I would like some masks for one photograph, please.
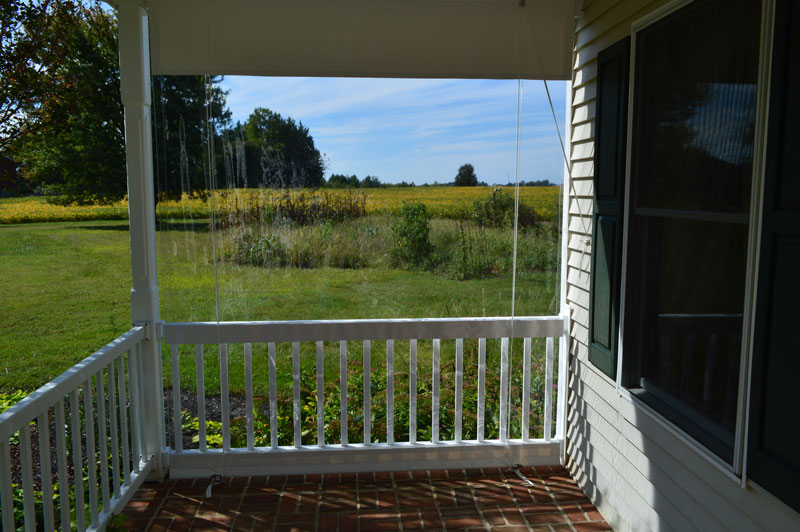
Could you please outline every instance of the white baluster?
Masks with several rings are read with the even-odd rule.
[[[66,426],[64,400],[59,398],[55,406],[55,425],[56,447],[58,474],[60,511],[62,529],[68,529],[70,521],[69,486],[66,438]],[[6,486],[0,485],[0,491]]]
[[[462,428],[463,376],[463,339],[460,338],[456,340],[456,362],[455,385],[455,441],[460,443],[462,440]]]
[[[173,410],[173,441],[175,452],[182,452],[182,435],[181,412],[180,382],[179,359],[179,346],[175,344],[171,344],[171,351],[172,388]]]
[[[37,424],[39,439],[40,476],[43,506],[43,521],[44,529],[48,531],[54,530],[54,513],[53,504],[50,447],[49,409],[38,417]]]
[[[530,383],[531,348],[531,338],[524,338],[524,344],[523,367],[522,411],[522,440],[525,441],[529,440]]]
[[[70,393],[71,428],[73,475],[75,487],[75,508],[85,508],[82,459],[81,442],[82,434],[80,420],[80,409],[78,392],[76,388]],[[76,522],[78,531],[84,531],[86,527],[85,520],[85,512],[76,512]]]
[[[386,399],[386,411],[387,443],[391,444],[394,443],[394,355],[394,340],[387,340],[386,346],[386,370],[387,376]]]
[[[551,440],[552,422],[552,404],[553,382],[553,338],[549,337],[546,340],[546,356],[545,381],[544,430],[544,437],[545,441]]]
[[[34,532],[36,528],[35,510],[33,488],[33,472],[30,428],[27,422],[19,430],[21,468],[23,488],[23,498],[24,526],[26,532]]]
[[[14,521],[13,501],[11,484],[12,485],[10,453],[10,447],[8,441],[0,441],[0,507],[2,510],[2,530],[15,530]]]
[[[204,354],[202,344],[195,345],[196,375],[197,398],[198,412],[198,425],[199,451],[206,451],[207,447],[206,424],[206,416],[205,405],[206,401],[204,383]]]
[[[417,433],[417,339],[410,339],[409,369],[409,442],[413,444],[416,443]]]
[[[253,394],[252,356],[252,349],[250,343],[244,343],[245,378],[246,406],[247,440],[247,449],[254,450],[254,417]]]
[[[316,341],[316,368],[317,390],[317,428],[318,436],[317,440],[319,446],[325,446],[324,417],[324,343],[321,341]]]
[[[277,395],[276,372],[276,350],[274,341],[268,344],[269,362],[269,383],[270,405],[270,426],[271,448],[278,448],[277,406]]]
[[[508,437],[508,401],[509,347],[509,338],[501,338],[501,371],[500,394],[500,441],[507,441]]]
[[[340,422],[341,446],[347,446],[348,442],[348,428],[347,399],[347,341],[340,341]]]
[[[477,424],[477,440],[483,442],[485,435],[485,380],[486,358],[486,340],[480,337],[479,342],[478,377],[478,401]]]
[[[433,346],[432,381],[432,416],[431,441],[436,444],[439,440],[439,424],[440,375],[440,339],[433,339]]]
[[[371,380],[370,382],[371,372],[370,340],[363,340],[363,389],[364,431],[364,444],[371,444]]]
[[[92,393],[91,378],[84,385],[84,407],[87,463],[88,471],[88,482],[90,509],[91,523],[92,527],[98,527],[98,509],[96,464],[97,456],[96,456],[94,416],[92,397]]]
[[[103,371],[101,370],[96,374],[95,379],[97,389],[96,396],[97,408],[98,440],[98,451],[100,459],[100,464],[101,490],[103,510],[109,509],[109,501],[110,497],[109,490],[108,465],[108,449],[106,423],[107,419],[106,412],[106,397],[104,389],[104,384]]]
[[[302,446],[301,433],[301,420],[300,391],[300,370],[299,347],[299,342],[292,342],[292,359],[293,391],[293,414],[294,444],[298,449]]]
[[[112,461],[113,465],[112,469],[113,491],[113,496],[118,498],[120,494],[120,465],[118,427],[116,381],[114,373],[114,364],[112,361],[106,368],[108,379],[108,391],[110,421]]]
[[[124,356],[117,359],[117,385],[119,412],[120,428],[120,435],[122,451],[122,459],[123,485],[128,485],[130,481],[130,454],[129,441],[128,418],[128,395],[126,390],[125,375],[125,363]]]

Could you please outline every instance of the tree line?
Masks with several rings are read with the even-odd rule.
[[[7,0],[0,5],[0,192],[5,195],[41,192],[62,203],[106,203],[120,200],[127,192],[124,134],[124,115],[120,95],[116,17],[113,12],[103,9],[97,0],[90,3],[67,0]],[[154,173],[160,198],[205,191],[215,186],[324,186],[325,163],[306,125],[264,107],[256,108],[246,121],[233,123],[220,76],[153,76],[152,81],[152,108]]]
[[[58,203],[109,203],[123,198],[127,191],[124,134],[124,113],[121,105],[116,18],[113,11],[103,9],[98,0],[83,2],[72,0],[6,0],[0,3],[0,196],[41,193]],[[414,185],[405,181],[395,184],[382,183],[378,177],[334,174],[325,180],[325,161],[306,125],[263,106],[255,109],[245,122],[233,122],[219,76],[152,76],[152,112],[154,173],[158,198],[175,198],[184,193],[204,195],[212,188],[251,187],[301,187],[370,188]],[[478,180],[473,165],[464,163],[449,186],[487,186]],[[550,186],[547,180],[519,183],[523,186]]]

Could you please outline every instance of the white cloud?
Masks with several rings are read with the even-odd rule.
[[[302,122],[309,128],[318,149],[327,155],[329,172],[360,175],[376,175],[385,181],[411,180],[418,183],[451,180],[460,164],[469,161],[474,164],[480,178],[493,182],[513,178],[515,164],[517,109],[517,81],[465,80],[227,77],[222,84],[229,91],[228,102],[235,120],[245,121],[255,107],[266,107]],[[522,179],[544,178],[561,181],[562,156],[542,82],[526,81],[523,88]],[[562,129],[565,100],[564,83],[558,82],[551,85],[551,92]]]

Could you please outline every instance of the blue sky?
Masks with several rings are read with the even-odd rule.
[[[517,80],[354,79],[350,78],[271,78],[227,76],[221,85],[230,91],[227,100],[234,119],[244,122],[255,107],[262,106],[299,121],[308,127],[318,150],[325,155],[328,175],[334,173],[378,176],[383,182],[443,183],[452,181],[460,165],[469,162],[474,166],[479,179],[490,184],[513,181],[515,169],[517,98]],[[545,179],[560,183],[563,179],[563,157],[542,81],[525,81],[523,85],[523,118],[520,180]],[[565,99],[565,82],[553,81],[549,85],[560,127],[563,134]]]

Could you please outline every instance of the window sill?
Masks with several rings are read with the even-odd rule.
[[[689,449],[703,461],[710,464],[728,479],[741,487],[742,482],[740,475],[736,474],[732,466],[724,461],[668,419],[654,409],[633,393],[618,384],[617,389],[618,395],[632,404],[636,411],[637,415],[641,414],[646,416],[672,436],[675,440],[667,443],[657,435],[651,433],[641,427],[637,427],[641,433],[655,441],[669,453],[675,455],[669,450],[676,445],[682,445]],[[691,464],[684,464],[688,469],[692,469]]]

